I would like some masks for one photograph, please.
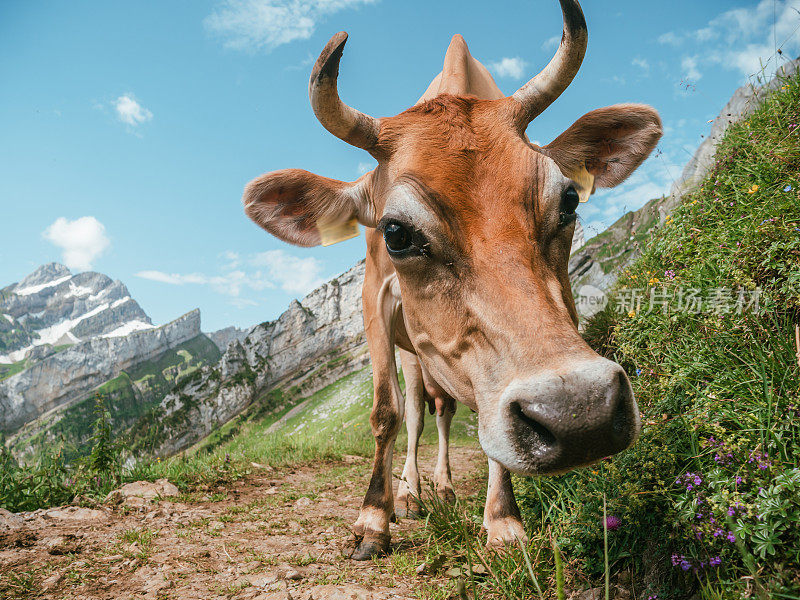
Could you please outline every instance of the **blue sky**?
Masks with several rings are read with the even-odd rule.
[[[232,0],[117,3],[101,1],[38,3],[19,0],[0,3],[0,204],[3,221],[0,249],[0,286],[18,280],[41,263],[59,260],[78,270],[94,269],[122,280],[156,323],[166,322],[193,308],[201,307],[205,331],[230,325],[247,326],[278,316],[293,297],[301,297],[318,283],[350,267],[364,255],[363,236],[328,248],[299,249],[270,237],[246,219],[239,204],[243,185],[259,173],[296,166],[330,177],[352,181],[372,165],[370,156],[329,135],[314,118],[306,98],[310,66],[333,32],[346,29],[351,35],[341,66],[340,91],[346,102],[377,117],[396,114],[413,104],[439,70],[451,35],[463,33],[474,56],[489,66],[502,90],[510,94],[548,62],[561,33],[557,0],[526,0],[493,3],[447,0]],[[733,91],[759,69],[760,56],[775,70],[777,45],[792,59],[800,53],[800,0],[674,0],[670,2],[584,0],[590,38],[587,57],[575,82],[527,131],[530,139],[547,143],[588,110],[620,102],[646,102],[659,109],[665,124],[665,136],[656,153],[624,186],[597,194],[578,211],[589,233],[597,233],[624,213],[667,191]]]

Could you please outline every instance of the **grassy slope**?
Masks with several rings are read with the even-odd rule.
[[[278,446],[288,451],[292,448],[305,448],[314,455],[334,455],[338,453],[371,454],[373,445],[369,422],[373,394],[371,367],[367,366],[346,376],[302,400],[302,407],[280,423],[273,432],[267,433],[268,429],[286,415],[297,404],[277,401],[271,396],[280,393],[275,391],[261,402],[269,402],[278,410],[264,412],[256,411],[256,417],[237,419],[225,425],[196,447],[194,451],[227,455],[231,458],[276,464],[275,459],[282,463],[286,460],[286,451],[277,452]],[[477,420],[468,409],[460,406],[451,431],[451,442],[457,445],[475,443]],[[427,414],[421,443],[437,443],[435,418]],[[408,440],[403,427],[398,438],[398,448],[404,448]]]
[[[590,578],[602,572],[602,495],[607,495],[610,511],[625,524],[611,536],[611,564],[650,573],[646,582],[660,598],[677,597],[684,590],[700,587],[705,598],[738,597],[756,577],[769,597],[800,597],[800,505],[798,368],[792,335],[800,306],[800,146],[797,129],[800,119],[800,82],[792,79],[751,118],[731,128],[718,150],[716,167],[696,192],[690,195],[652,238],[642,256],[622,276],[617,287],[662,289],[675,298],[670,309],[602,315],[603,328],[610,329],[610,349],[629,370],[646,424],[637,446],[608,462],[555,479],[523,481],[528,517],[553,524],[569,553],[583,560],[578,574]],[[697,314],[677,309],[680,290],[700,289],[706,299],[722,287],[733,289],[733,308],[738,292],[760,289],[761,313],[705,310]],[[542,498],[559,497],[557,504]],[[678,566],[669,565],[673,553]]]

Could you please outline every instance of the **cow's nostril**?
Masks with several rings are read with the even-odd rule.
[[[542,453],[554,447],[557,440],[554,434],[545,426],[539,421],[525,413],[518,402],[513,402],[510,407],[512,417],[518,425],[517,428],[519,436],[529,451],[537,453]]]
[[[614,403],[612,418],[612,432],[615,439],[628,438],[632,429],[633,425],[631,420],[630,399],[628,388],[624,374],[620,371],[617,375],[616,380],[614,383],[616,388],[614,391],[616,397]]]

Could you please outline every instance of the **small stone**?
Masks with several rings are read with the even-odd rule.
[[[472,572],[477,575],[483,575],[487,574],[487,570],[485,566],[481,564],[476,564],[472,566]]]
[[[0,508],[0,534],[7,533],[20,529],[23,525],[24,521],[22,517],[5,509]]]
[[[301,497],[295,502],[294,507],[297,509],[301,509],[309,507],[312,503],[311,499],[307,497]]]
[[[453,567],[449,569],[445,572],[447,576],[454,579],[462,576],[463,572],[461,568],[459,567]]]
[[[598,587],[586,590],[579,592],[575,599],[576,600],[601,600],[603,597],[603,589]]]
[[[278,576],[273,573],[266,573],[268,574],[248,575],[247,579],[253,587],[262,589],[278,581]]]
[[[178,495],[179,491],[177,487],[166,479],[162,478],[154,482],[140,481],[129,483],[123,486],[118,490],[114,490],[106,497],[107,501],[113,501],[117,494],[126,499],[132,497],[144,498],[146,500],[152,500],[158,498],[164,498]]]
[[[288,569],[284,575],[284,579],[294,581],[298,581],[303,578],[302,574],[298,571],[293,569]]]
[[[49,554],[56,556],[80,552],[81,548],[75,536],[68,534],[64,536],[57,536],[45,541],[45,546]]]
[[[48,510],[42,516],[47,519],[69,521],[105,521],[109,515],[100,510],[78,507],[71,507],[66,507]]]
[[[274,468],[269,465],[265,465],[257,462],[251,462],[251,466],[258,469],[264,470],[268,472],[273,472]]]
[[[347,464],[354,464],[364,462],[366,459],[363,457],[356,455],[350,455],[346,454],[342,456],[342,460]]]
[[[58,572],[56,572],[51,575],[42,581],[41,586],[42,591],[48,591],[56,587],[61,580],[63,576]]]

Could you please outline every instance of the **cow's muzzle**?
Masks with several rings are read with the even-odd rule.
[[[626,449],[634,442],[640,431],[640,416],[629,381],[622,368],[614,362],[599,357],[581,363],[567,370],[544,371],[531,378],[513,382],[502,395],[498,422],[512,449],[502,462],[513,471],[528,474],[551,474],[588,464]]]

